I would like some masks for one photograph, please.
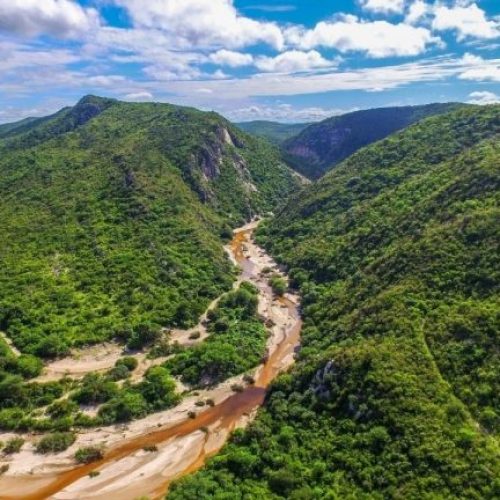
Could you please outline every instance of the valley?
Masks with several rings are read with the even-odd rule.
[[[498,222],[500,107],[449,104],[362,111],[310,125],[282,126],[269,122],[250,123],[259,138],[242,131],[217,114],[157,103],[135,104],[89,96],[49,117],[12,124],[0,130],[0,214],[5,236],[0,245],[0,421],[0,499],[160,498],[168,491],[168,499],[217,498],[321,499],[326,498],[496,498],[499,488],[499,382]],[[293,170],[284,146],[304,137],[326,142],[345,126],[353,131],[343,158],[331,159],[336,149],[318,147],[323,166]],[[371,118],[385,116],[384,139],[373,133]],[[298,127],[298,135],[283,139]]]
[[[30,445],[35,436],[25,435],[27,446],[9,462],[9,472],[0,478],[0,498],[4,499],[79,498],[105,498],[111,495],[121,499],[132,499],[145,494],[154,498],[163,493],[171,480],[202,466],[205,458],[215,453],[224,443],[231,431],[248,423],[264,400],[266,389],[276,375],[293,364],[294,351],[299,343],[300,328],[299,299],[297,295],[288,293],[283,298],[277,298],[270,287],[264,269],[276,267],[273,260],[252,241],[256,223],[250,223],[235,232],[235,236],[226,249],[233,262],[240,267],[241,272],[235,286],[242,281],[252,282],[259,290],[259,314],[271,325],[265,362],[252,371],[254,382],[241,390],[234,391],[235,384],[246,386],[243,376],[233,377],[213,388],[187,393],[181,404],[169,410],[155,414],[135,422],[79,433],[75,444],[62,453],[54,455],[36,455]],[[102,442],[105,449],[104,457],[96,462],[75,468],[73,456],[77,448]],[[102,358],[100,366],[88,361],[85,369],[89,371],[113,367],[117,353],[108,347],[109,352]],[[77,362],[72,366],[68,359],[55,366],[64,367],[66,376],[82,376],[85,367]],[[200,407],[196,403],[208,400],[214,401],[212,407]],[[56,371],[50,364],[47,369],[50,376],[55,376]],[[154,452],[143,451],[153,445],[157,448]],[[100,471],[97,477],[88,476],[93,471]],[[0,434],[0,440],[7,440],[10,436]],[[197,413],[194,419],[189,412]],[[183,337],[178,330],[177,337]]]

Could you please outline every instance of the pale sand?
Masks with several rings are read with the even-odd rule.
[[[133,499],[143,495],[156,495],[165,490],[166,483],[186,472],[202,465],[205,457],[217,451],[224,443],[230,431],[236,427],[245,426],[255,415],[257,408],[224,426],[219,421],[210,426],[207,433],[198,430],[186,435],[172,438],[157,444],[158,452],[148,453],[139,448],[121,459],[107,461],[99,467],[99,476],[92,478],[83,476],[51,497],[63,500],[82,498],[102,498]],[[147,416],[143,419],[118,426],[109,426],[83,431],[79,434],[76,443],[64,452],[53,455],[38,455],[33,452],[34,436],[28,434],[22,452],[4,461],[10,465],[9,471],[0,478],[0,498],[22,497],[23,491],[27,494],[36,490],[37,485],[46,479],[55,479],[57,474],[74,467],[73,457],[76,450],[82,446],[101,445],[108,451],[114,447],[163,428],[168,428],[189,419],[188,412],[202,413],[205,408],[194,405],[199,400],[213,399],[216,407],[235,394],[230,387],[234,384],[243,384],[242,375],[226,381],[213,389],[198,391],[199,395],[189,395],[175,408]],[[267,344],[269,356],[274,353],[300,320],[296,312],[274,299],[270,288],[262,274],[262,269],[266,267],[278,268],[271,258],[249,240],[245,245],[244,255],[248,258],[249,265],[244,265],[243,277],[259,287],[259,314],[274,322]],[[285,369],[293,363],[293,344],[280,353],[279,359],[273,360],[271,367],[266,367],[274,372]],[[253,376],[258,379],[265,367],[261,365],[254,370]],[[287,294],[287,299],[297,305],[299,300],[297,296]],[[117,353],[110,349],[107,354],[110,360]],[[10,436],[0,434],[0,440],[5,441]],[[94,362],[98,363],[107,357],[104,356]],[[143,366],[139,372],[143,373],[147,368]],[[229,246],[226,251],[232,255]],[[243,229],[251,229],[254,224]],[[150,363],[157,361],[141,360]],[[85,362],[92,362],[86,357]]]

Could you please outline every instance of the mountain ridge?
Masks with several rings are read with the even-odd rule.
[[[373,108],[331,117],[307,127],[296,136],[290,138],[282,143],[283,158],[290,165],[302,174],[312,179],[318,179],[337,164],[362,147],[382,139],[393,133],[406,127],[417,121],[426,117],[450,111],[456,108],[469,105],[458,103],[433,103],[425,105]]]
[[[167,104],[129,103],[87,95],[76,104],[0,140],[0,191],[2,198],[0,210],[5,238],[0,248],[5,265],[0,276],[0,326],[21,351],[49,357],[64,354],[70,346],[100,342],[141,327],[141,323],[164,326],[193,324],[210,300],[229,285],[231,270],[221,244],[235,226],[257,214],[273,210],[298,183],[295,174],[279,160],[279,152],[270,145],[240,131],[219,115]],[[24,281],[27,271],[31,277],[31,284]]]

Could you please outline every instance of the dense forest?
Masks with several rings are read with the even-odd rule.
[[[267,331],[257,312],[257,289],[249,283],[243,282],[236,291],[227,292],[207,317],[208,338],[202,343],[188,347],[174,346],[168,340],[168,334],[155,338],[149,354],[153,358],[161,347],[169,349],[161,353],[170,355],[167,360],[159,365],[151,366],[140,381],[134,382],[131,378],[138,365],[137,359],[126,355],[118,359],[114,367],[104,373],[88,373],[80,380],[64,377],[59,380],[45,383],[30,382],[29,378],[37,375],[42,367],[41,360],[31,355],[13,356],[8,346],[0,338],[0,430],[43,432],[47,431],[68,432],[73,430],[129,421],[143,417],[150,413],[173,407],[181,401],[182,395],[177,392],[174,377],[178,375],[187,388],[211,387],[233,376],[242,374],[259,365],[265,354]],[[147,332],[141,332],[141,346],[148,338]],[[95,415],[84,411],[90,406],[96,410]],[[243,379],[252,384],[252,377],[247,373]]]
[[[303,295],[302,345],[295,368],[275,381],[256,420],[245,430],[235,432],[230,442],[204,469],[173,484],[168,499],[214,498],[219,499],[267,498],[274,499],[400,498],[411,499],[460,498],[491,499],[500,497],[499,435],[500,423],[498,334],[500,330],[499,269],[500,105],[465,107],[441,116],[428,118],[354,154],[319,181],[292,197],[284,209],[260,228],[258,239],[288,269],[294,285]]]
[[[218,115],[166,104],[135,104],[88,96],[72,108],[65,108],[51,117],[26,121],[11,127],[0,139],[0,220],[2,235],[0,243],[0,327],[22,353],[46,358],[64,355],[70,348],[116,338],[126,342],[146,332],[164,327],[193,325],[211,300],[229,287],[233,279],[232,268],[220,244],[231,235],[231,229],[256,214],[273,210],[297,184],[296,176],[280,161],[278,150],[266,142],[245,134]]]
[[[426,117],[448,112],[460,106],[466,105],[451,103],[436,103],[419,106],[411,106],[379,108],[357,111],[329,118],[318,123],[312,124],[297,134],[284,141],[282,145],[283,157],[292,167],[305,176],[311,179],[317,179],[329,170],[362,147],[384,138]]]

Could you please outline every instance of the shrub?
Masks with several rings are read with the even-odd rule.
[[[255,378],[251,375],[249,374],[245,374],[243,377],[243,379],[246,383],[251,385],[255,384]]]
[[[74,401],[67,399],[62,400],[56,401],[49,406],[47,410],[48,415],[56,419],[70,415],[79,407]]]
[[[124,366],[131,372],[135,370],[137,368],[138,364],[138,360],[135,358],[131,356],[126,356],[117,360],[115,364],[115,367]]]
[[[103,453],[101,449],[97,447],[90,446],[90,447],[79,448],[75,454],[75,458],[78,463],[86,464],[103,459]]]
[[[25,441],[24,439],[19,437],[15,437],[7,441],[3,450],[4,455],[5,454],[9,454],[18,453],[21,449]]]
[[[269,281],[269,283],[274,293],[278,296],[283,296],[287,289],[287,285],[285,280],[278,275],[274,275]]]
[[[122,380],[128,378],[130,375],[130,371],[125,365],[121,364],[117,365],[115,365],[112,369],[108,371],[107,376],[110,380],[115,381]]]
[[[126,422],[136,418],[143,417],[147,412],[147,405],[142,395],[136,392],[127,391],[123,391],[116,396],[111,400],[100,408],[98,414],[102,419],[104,423]]]
[[[75,434],[71,432],[54,432],[56,433],[49,434],[45,436],[37,443],[36,448],[36,452],[42,454],[51,453],[55,453],[60,452],[65,450],[75,442],[76,438]]]

